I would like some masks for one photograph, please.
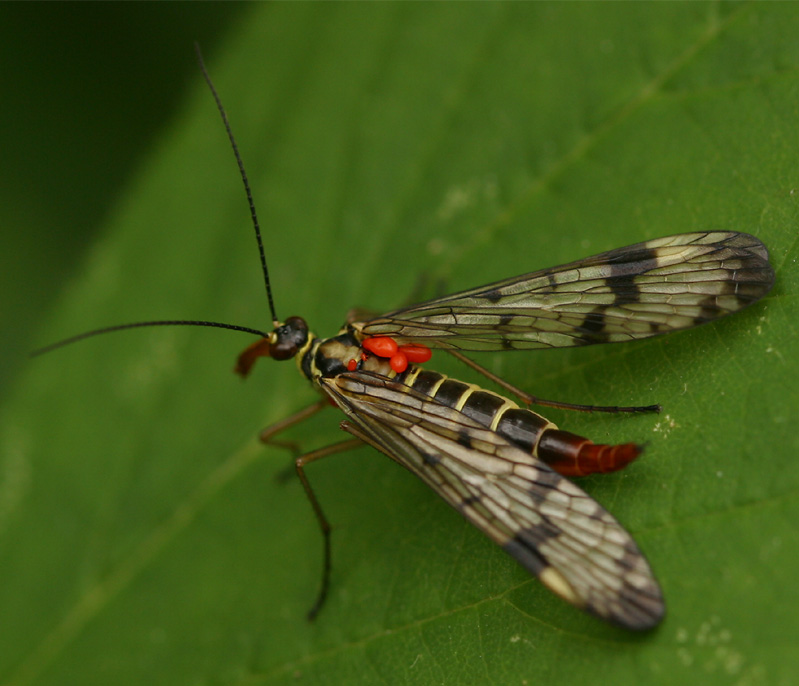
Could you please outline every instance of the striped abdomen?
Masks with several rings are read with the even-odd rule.
[[[411,367],[395,379],[451,408],[456,409],[482,425],[496,432],[544,462],[564,476],[583,476],[594,473],[606,473],[621,469],[634,460],[641,452],[641,448],[635,444],[603,445],[560,429],[553,423],[535,412],[521,408],[514,402],[500,395],[483,389],[478,386],[451,379],[445,375],[417,367]]]

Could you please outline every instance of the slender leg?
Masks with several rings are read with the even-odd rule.
[[[307,419],[326,407],[329,401],[324,398],[261,431],[259,438],[263,443],[291,449],[295,455],[293,466],[312,506],[323,535],[323,568],[321,584],[317,598],[307,616],[310,622],[314,619],[323,605],[328,593],[331,573],[331,554],[330,525],[307,478],[304,469],[306,465],[330,455],[361,447],[365,444],[359,439],[350,439],[297,456],[299,445],[290,441],[281,441],[273,439],[277,434]],[[287,479],[285,470],[277,477],[280,481]],[[291,474],[290,468],[287,474]]]
[[[456,350],[449,349],[446,351],[465,364],[517,397],[526,404],[534,404],[551,407],[588,412],[632,413],[660,412],[661,405],[637,406],[602,406],[575,404],[548,400],[529,394],[504,380]]]
[[[261,431],[259,438],[264,444],[286,449],[292,454],[292,461],[276,475],[275,480],[279,483],[286,483],[295,475],[295,460],[302,452],[300,444],[294,441],[277,440],[275,436],[286,429],[307,419],[326,407],[329,403],[324,398],[308,406]]]
[[[339,443],[324,447],[301,456],[295,460],[296,471],[315,513],[323,535],[323,569],[321,585],[317,598],[307,616],[309,621],[313,621],[324,603],[328,594],[331,569],[331,554],[330,525],[308,480],[304,470],[305,466],[310,463],[331,455],[353,449],[365,445],[360,439],[349,439]]]
[[[291,445],[296,445],[289,442],[274,441],[273,437],[292,426],[301,422],[317,413],[328,405],[328,400],[323,398],[295,413],[277,422],[262,430],[259,437],[263,443],[288,447]]]

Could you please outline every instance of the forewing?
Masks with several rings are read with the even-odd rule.
[[[774,275],[764,244],[751,235],[733,232],[705,232],[680,234],[620,248],[559,267],[539,271],[398,310],[353,326],[367,336],[390,336],[401,342],[417,341],[432,347],[466,350],[495,350],[564,347],[639,339],[695,326],[737,311],[763,297],[773,285]]]
[[[343,426],[420,477],[466,518],[492,538],[554,592],[575,605],[617,625],[634,630],[649,629],[659,623],[665,613],[661,592],[648,564],[631,537],[612,516],[582,490],[521,449],[461,413],[401,384],[370,373],[356,372],[319,380],[323,388],[352,421]]]

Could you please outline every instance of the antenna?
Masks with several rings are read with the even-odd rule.
[[[210,89],[217,106],[234,153],[245,190],[258,246],[268,301],[274,327],[278,328],[279,324],[275,311],[261,233],[247,175],[224,108],[205,66],[199,46],[195,43],[196,56],[203,76]],[[253,334],[268,339],[269,334],[258,329],[218,322],[198,320],[156,320],[109,326],[88,331],[56,342],[30,352],[32,358],[91,337],[112,332],[135,328],[162,326],[193,326],[219,328]]]
[[[30,357],[35,357],[91,337],[112,332],[135,328],[161,326],[198,326],[218,328],[251,333],[268,339],[268,333],[253,328],[216,322],[195,320],[157,320],[109,326],[85,332],[56,342],[30,352]]]
[[[273,325],[276,329],[279,323],[275,310],[261,233],[256,211],[246,171],[230,126],[226,111],[205,66],[199,44],[195,43],[196,56],[203,76],[210,89],[220,114],[232,148],[239,170],[246,194],[259,252],[269,307],[272,315]]]

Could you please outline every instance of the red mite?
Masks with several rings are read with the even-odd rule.
[[[409,363],[419,364],[429,361],[432,355],[432,351],[424,345],[399,345],[390,337],[380,336],[366,339],[362,342],[362,347],[377,356],[383,358],[388,358],[391,368],[398,373],[404,372],[407,368]]]

